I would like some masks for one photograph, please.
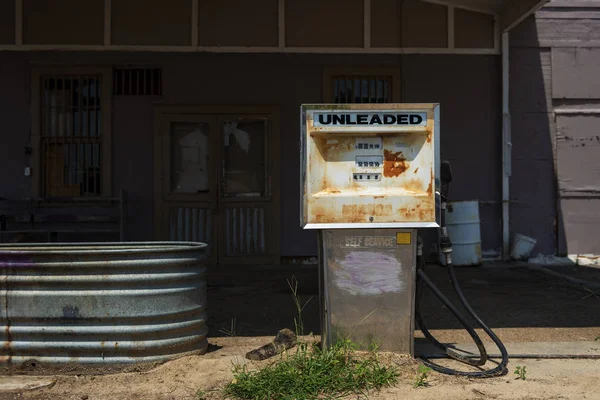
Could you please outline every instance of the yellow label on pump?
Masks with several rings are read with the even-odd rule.
[[[411,243],[411,233],[409,232],[397,232],[396,235],[396,243],[399,245],[410,245]]]

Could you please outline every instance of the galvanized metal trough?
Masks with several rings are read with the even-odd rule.
[[[203,243],[180,242],[29,244],[0,244],[1,285],[0,290],[0,320],[3,345],[0,355],[0,364],[18,364],[35,360],[41,363],[102,363],[111,364],[161,361],[188,352],[205,353],[207,346],[205,266],[202,261],[207,245]]]

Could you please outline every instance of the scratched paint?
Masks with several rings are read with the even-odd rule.
[[[363,295],[367,296],[378,295],[386,293],[398,293],[405,290],[405,284],[400,278],[402,266],[398,260],[390,255],[382,252],[372,251],[353,251],[346,254],[343,260],[339,260],[340,268],[333,268],[333,282],[336,287],[346,291],[353,295]]]

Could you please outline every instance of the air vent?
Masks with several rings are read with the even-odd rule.
[[[162,95],[162,68],[115,68],[113,75],[113,95],[157,96]]]

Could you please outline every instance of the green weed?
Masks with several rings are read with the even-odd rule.
[[[296,308],[297,316],[294,320],[296,334],[298,337],[304,334],[304,328],[302,315],[302,311],[310,301],[313,298],[311,297],[302,305],[300,298],[298,294],[298,282],[294,275],[292,276],[291,281],[289,279],[287,282],[290,289],[292,293],[293,300]]]
[[[233,365],[234,380],[224,389],[225,397],[247,400],[290,399],[312,399],[337,398],[353,394],[366,396],[369,391],[392,385],[398,381],[398,373],[396,368],[384,366],[372,355],[359,358],[352,350],[356,347],[349,341],[341,341],[325,350],[315,343],[299,343],[297,353],[283,357],[280,361],[267,366],[259,371],[249,371],[246,366]]]
[[[432,369],[422,364],[419,364],[417,372],[417,375],[414,382],[413,387],[416,388],[424,387],[428,385],[428,375],[431,370]]]
[[[526,380],[526,372],[527,374],[526,367],[524,366],[517,366],[514,372],[514,374],[518,375],[516,379]]]
[[[234,318],[231,319],[231,324],[229,329],[225,328],[223,328],[219,329],[219,333],[220,332],[226,336],[231,337],[237,337],[238,335],[236,328],[236,319]]]

